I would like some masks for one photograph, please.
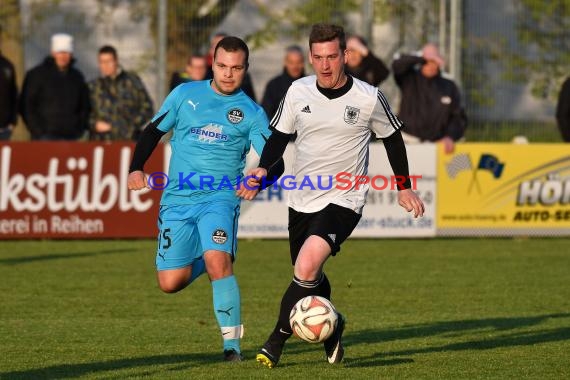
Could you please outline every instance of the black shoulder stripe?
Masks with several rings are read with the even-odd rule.
[[[377,96],[383,108],[385,113],[389,120],[393,128],[397,130],[401,128],[402,126],[402,122],[393,114],[391,110],[388,102],[380,90],[378,90],[378,92]]]
[[[154,128],[158,128],[158,126],[167,115],[169,112],[170,111],[166,111],[165,113],[160,116],[155,120],[150,123],[147,128],[150,127]]]

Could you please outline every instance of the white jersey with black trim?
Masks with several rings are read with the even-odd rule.
[[[353,77],[353,85],[347,93],[335,99],[329,99],[317,89],[316,75],[300,78],[291,85],[277,112],[271,122],[271,126],[284,133],[291,134],[298,133],[295,143],[295,159],[293,170],[297,188],[288,192],[288,205],[295,210],[307,213],[319,211],[331,203],[348,208],[358,213],[362,212],[369,186],[361,185],[358,190],[353,186],[347,189],[338,189],[349,187],[346,182],[337,183],[337,175],[343,175],[344,181],[349,180],[354,185],[355,176],[367,175],[368,165],[368,145],[373,131],[379,138],[386,138],[402,127],[402,122],[393,114],[387,101],[379,89]]]

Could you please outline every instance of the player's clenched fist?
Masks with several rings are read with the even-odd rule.
[[[259,167],[252,169],[247,172],[247,177],[245,178],[248,178],[247,183],[248,187],[256,187],[260,186],[262,179],[262,178],[267,177],[268,173],[266,169]]]
[[[260,190],[261,178],[267,176],[267,170],[263,168],[258,168],[253,169],[249,170],[246,177],[247,181],[240,186],[236,193],[238,197],[240,197],[246,200],[253,200]]]
[[[134,171],[128,174],[128,189],[131,190],[140,190],[148,187],[146,178],[143,172],[141,171]]]

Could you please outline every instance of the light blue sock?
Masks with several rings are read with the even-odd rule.
[[[201,275],[206,272],[205,264],[204,259],[202,256],[200,259],[196,260],[192,263],[192,267],[191,276],[189,281],[188,284],[190,284],[197,278]]]
[[[222,334],[224,350],[235,349],[239,354],[240,350],[240,340],[242,333],[240,303],[241,301],[239,288],[235,276],[233,275],[217,280],[211,282],[213,290],[213,302],[215,315],[221,330]]]

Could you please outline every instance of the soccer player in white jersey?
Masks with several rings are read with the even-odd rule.
[[[395,175],[407,179],[398,185],[398,201],[401,206],[416,217],[422,216],[424,212],[423,202],[411,189],[406,150],[400,131],[402,123],[392,112],[384,96],[379,89],[345,74],[345,66],[347,57],[345,35],[342,27],[328,24],[313,25],[309,39],[310,59],[315,75],[299,79],[292,84],[270,124],[274,132],[264,147],[259,167],[247,173],[261,179],[269,174],[267,170],[280,160],[291,136],[296,132],[294,174],[297,179],[309,177],[312,184],[317,184],[320,176],[330,177],[340,173],[349,173],[353,176],[367,175],[368,147],[372,131],[382,139]],[[323,271],[324,262],[339,251],[341,243],[348,238],[359,221],[368,189],[367,185],[341,189],[334,186],[325,189],[306,187],[289,191],[289,235],[291,259],[294,267],[294,278],[283,296],[277,324],[256,357],[257,361],[271,368],[278,364],[285,342],[293,334],[289,324],[290,311],[297,300],[310,295],[317,295],[330,299],[331,286]],[[339,313],[339,322],[334,334],[323,343],[328,363],[339,363],[345,355],[341,340],[345,324],[344,316]],[[251,199],[255,194],[243,191],[242,197]],[[252,180],[251,184],[263,182]]]

